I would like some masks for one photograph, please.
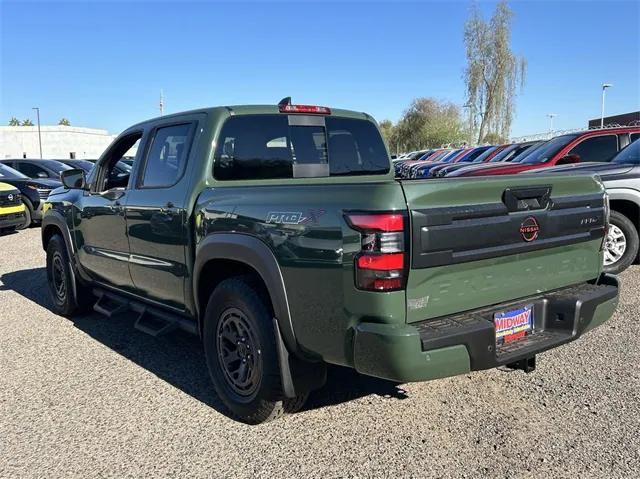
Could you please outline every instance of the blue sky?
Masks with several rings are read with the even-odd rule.
[[[273,103],[290,94],[297,103],[310,103],[367,111],[378,119],[397,120],[413,97],[429,96],[464,104],[464,64],[463,25],[469,10],[469,1],[431,2],[296,2],[217,3],[211,2],[36,2],[0,0],[1,33],[0,58],[0,123],[5,124],[11,116],[35,119],[31,107],[40,106],[43,124],[56,123],[62,116],[70,119],[73,125],[106,128],[113,134],[138,121],[157,115],[160,88],[164,90],[166,113],[205,106],[246,103]],[[579,127],[600,114],[600,83],[609,82],[615,86],[607,92],[607,114],[621,113],[640,109],[640,1],[514,1],[513,50],[528,60],[527,83],[518,97],[512,136],[547,131],[547,113],[556,113],[555,129]],[[481,9],[489,16],[496,2],[481,2]]]

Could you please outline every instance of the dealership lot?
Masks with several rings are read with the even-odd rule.
[[[219,477],[364,477],[375,475],[426,477],[576,477],[637,477],[640,473],[640,337],[639,305],[640,267],[634,266],[622,275],[621,303],[613,319],[577,342],[539,356],[538,369],[532,374],[494,370],[427,383],[402,385],[361,377],[349,371],[332,368],[328,385],[314,393],[305,410],[282,420],[252,427],[234,421],[226,417],[211,387],[199,342],[182,333],[155,339],[133,329],[132,318],[106,319],[94,313],[71,321],[50,313],[39,228],[0,237],[0,428],[0,477],[172,476]]]

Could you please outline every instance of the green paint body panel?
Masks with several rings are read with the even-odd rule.
[[[214,153],[224,121],[235,115],[279,115],[277,105],[208,108],[154,119],[128,128],[119,138],[138,130],[144,133],[127,190],[122,201],[125,213],[118,213],[104,197],[79,190],[57,190],[48,200],[47,213],[64,216],[73,242],[74,259],[80,277],[169,309],[195,321],[200,321],[202,300],[194,288],[199,248],[207,239],[219,233],[250,236],[266,246],[277,267],[284,285],[286,306],[292,327],[288,349],[300,357],[353,367],[362,373],[403,381],[425,380],[465,373],[472,369],[469,352],[462,343],[423,352],[416,323],[490,305],[495,305],[575,284],[596,281],[601,272],[600,242],[596,240],[460,263],[409,269],[406,290],[382,293],[358,290],[355,285],[354,259],[361,249],[361,234],[349,227],[344,216],[349,211],[393,211],[405,213],[409,224],[413,210],[466,206],[470,208],[501,202],[504,189],[544,184],[552,186],[552,200],[578,195],[603,194],[602,183],[590,177],[535,176],[464,178],[451,180],[395,181],[392,168],[385,174],[365,176],[228,181],[217,181],[213,176]],[[148,139],[156,127],[183,121],[193,121],[198,125],[183,178],[173,187],[151,191],[137,188],[135,180],[140,176]],[[306,219],[296,225],[267,221],[270,212],[300,212]],[[591,328],[609,318],[616,304],[604,303],[598,307]],[[332,109],[332,115],[374,121],[364,113]],[[408,234],[408,252],[413,255],[417,240]],[[171,216],[162,209],[169,199],[176,208]]]

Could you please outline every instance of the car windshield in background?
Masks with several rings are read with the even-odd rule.
[[[624,164],[640,164],[640,140],[636,140],[617,154],[612,161],[613,163]]]
[[[494,146],[489,148],[482,153],[473,160],[473,163],[479,163],[484,162],[484,161],[491,153],[497,149],[498,148]]]
[[[303,121],[298,122],[301,116],[271,115],[243,115],[229,118],[223,126],[215,156],[214,175],[218,180],[231,180],[353,175],[388,173],[389,169],[389,159],[381,136],[373,123],[365,120],[335,117],[314,117],[314,121],[308,124]]]
[[[552,139],[545,143],[539,148],[529,153],[520,163],[527,164],[536,164],[543,163],[547,161],[556,154],[570,142],[578,136],[578,134],[571,134],[569,135],[562,135]]]
[[[498,162],[500,161],[508,155],[514,150],[521,146],[517,144],[514,144],[509,146],[505,148],[497,154],[490,160],[488,161],[493,162]]]
[[[47,162],[47,167],[59,174],[60,172],[68,170],[73,169],[72,167],[58,161],[54,160],[46,160]]]
[[[73,162],[68,165],[74,168],[79,168],[87,172],[88,172],[92,169],[94,165],[92,162],[84,160],[74,160]]]
[[[18,171],[12,168],[0,163],[0,179],[4,178],[5,179],[29,179],[29,177]]]

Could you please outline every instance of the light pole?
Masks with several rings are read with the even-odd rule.
[[[37,116],[38,135],[39,143],[40,159],[42,159],[43,158],[42,151],[41,130],[40,121],[40,116],[39,107],[34,107],[31,109],[36,110]]]
[[[549,129],[550,137],[553,133],[553,118],[557,116],[558,115],[554,113],[550,113],[546,115],[550,120],[550,131]]]
[[[603,128],[604,126],[605,98],[605,93],[606,89],[612,87],[613,85],[614,84],[604,83],[602,85],[602,93],[601,114],[601,126],[599,127]]]
[[[472,113],[472,109],[473,105],[471,103],[467,103],[463,105],[463,109],[467,109],[468,111],[468,120],[469,124],[468,129],[468,139],[467,137],[468,145],[469,147],[472,143],[473,123]]]

